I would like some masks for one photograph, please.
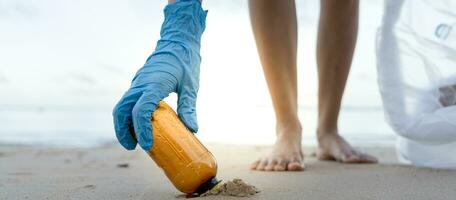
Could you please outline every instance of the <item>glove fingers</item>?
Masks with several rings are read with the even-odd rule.
[[[137,143],[130,130],[132,126],[132,110],[136,102],[141,96],[142,92],[137,90],[129,89],[124,95],[114,108],[113,111],[114,126],[115,128],[116,136],[121,145],[128,150],[132,150],[135,149]]]
[[[157,88],[152,88],[154,89],[144,92],[136,103],[132,111],[132,116],[135,133],[139,144],[144,150],[149,151],[153,144],[153,131],[151,121],[152,114],[156,109],[159,102],[168,95],[171,91],[164,92]]]
[[[178,106],[177,111],[180,118],[183,122],[192,132],[196,133],[199,129],[197,121],[196,110],[196,91],[184,90],[179,94],[178,101]]]

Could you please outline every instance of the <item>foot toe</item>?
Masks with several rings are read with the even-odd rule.
[[[287,163],[283,162],[281,162],[277,163],[274,167],[274,171],[285,171],[287,168]]]
[[[377,158],[367,154],[361,154],[361,156],[360,156],[363,163],[378,163],[378,159]]]
[[[256,168],[256,170],[262,171],[266,169],[265,168],[267,165],[267,161],[265,160],[264,160],[260,161],[260,162]]]
[[[269,162],[268,163],[264,169],[266,171],[273,171],[275,166],[276,164],[277,166],[277,161],[273,160]]]
[[[356,163],[361,164],[376,163],[379,161],[376,158],[367,154],[352,154],[354,155],[347,156],[347,158],[341,161],[344,163]]]
[[[300,162],[295,161],[293,162],[288,163],[287,168],[288,171],[300,171],[304,170],[304,165]]]
[[[250,168],[251,170],[255,170],[259,164],[260,162],[260,160],[257,160],[251,164]]]
[[[361,157],[358,155],[353,154],[348,156],[347,156],[342,159],[341,160],[342,163],[348,163],[346,164],[355,163],[360,163],[361,161]]]

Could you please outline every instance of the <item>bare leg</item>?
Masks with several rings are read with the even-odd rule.
[[[253,163],[251,168],[256,170],[279,171],[289,170],[294,171],[304,169],[302,162],[303,156],[301,149],[301,126],[297,114],[297,75],[296,64],[297,42],[297,25],[295,4],[294,0],[285,0],[281,1],[273,0],[249,0],[250,17],[258,51],[265,75],[275,111],[277,139],[272,152],[267,156]]]
[[[338,133],[337,123],[342,97],[349,71],[356,42],[358,25],[358,0],[337,1],[325,0],[321,0],[321,10],[319,26],[317,50],[317,58],[319,82],[319,101],[318,108],[319,112],[317,133],[319,144],[319,148],[317,155],[319,159],[328,160],[335,160],[347,163],[370,163],[377,162],[377,158],[361,153],[349,145]]]

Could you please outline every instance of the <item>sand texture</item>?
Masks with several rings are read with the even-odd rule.
[[[241,179],[240,178],[236,178],[231,181],[224,181],[220,183],[212,189],[201,195],[202,196],[222,195],[227,196],[247,197],[255,194],[261,192],[256,187],[245,182]]]
[[[256,186],[261,192],[246,198],[250,200],[277,199],[297,200],[308,199],[323,199],[327,200],[340,199],[393,200],[397,199],[406,200],[454,200],[456,196],[456,171],[412,168],[408,166],[398,165],[395,158],[395,153],[392,148],[361,148],[366,152],[374,154],[380,158],[380,164],[369,165],[340,164],[333,162],[320,162],[310,155],[314,149],[304,148],[306,169],[302,172],[285,172],[277,173],[250,171],[249,166],[252,161],[269,152],[271,147],[208,144],[207,146],[217,159],[219,167],[217,177],[224,180],[231,180],[238,177],[248,183]],[[86,200],[97,199],[122,200],[128,199],[151,200],[174,200],[182,194],[175,188],[147,154],[141,150],[126,151],[117,144],[89,149],[47,149],[36,147],[26,147],[0,146],[0,200],[21,199],[47,199],[51,200],[70,199],[82,199]],[[194,200],[203,199],[240,199],[239,197],[219,195],[201,196]]]

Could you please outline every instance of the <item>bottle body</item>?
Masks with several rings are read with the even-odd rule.
[[[177,189],[182,192],[190,194],[196,192],[201,186],[215,177],[217,172],[217,166],[216,161],[213,156],[201,143],[186,127],[180,120],[172,108],[163,101],[161,101],[158,106],[152,117],[153,131],[153,146],[148,153],[151,158],[155,161],[157,165],[163,169],[166,175]]]

